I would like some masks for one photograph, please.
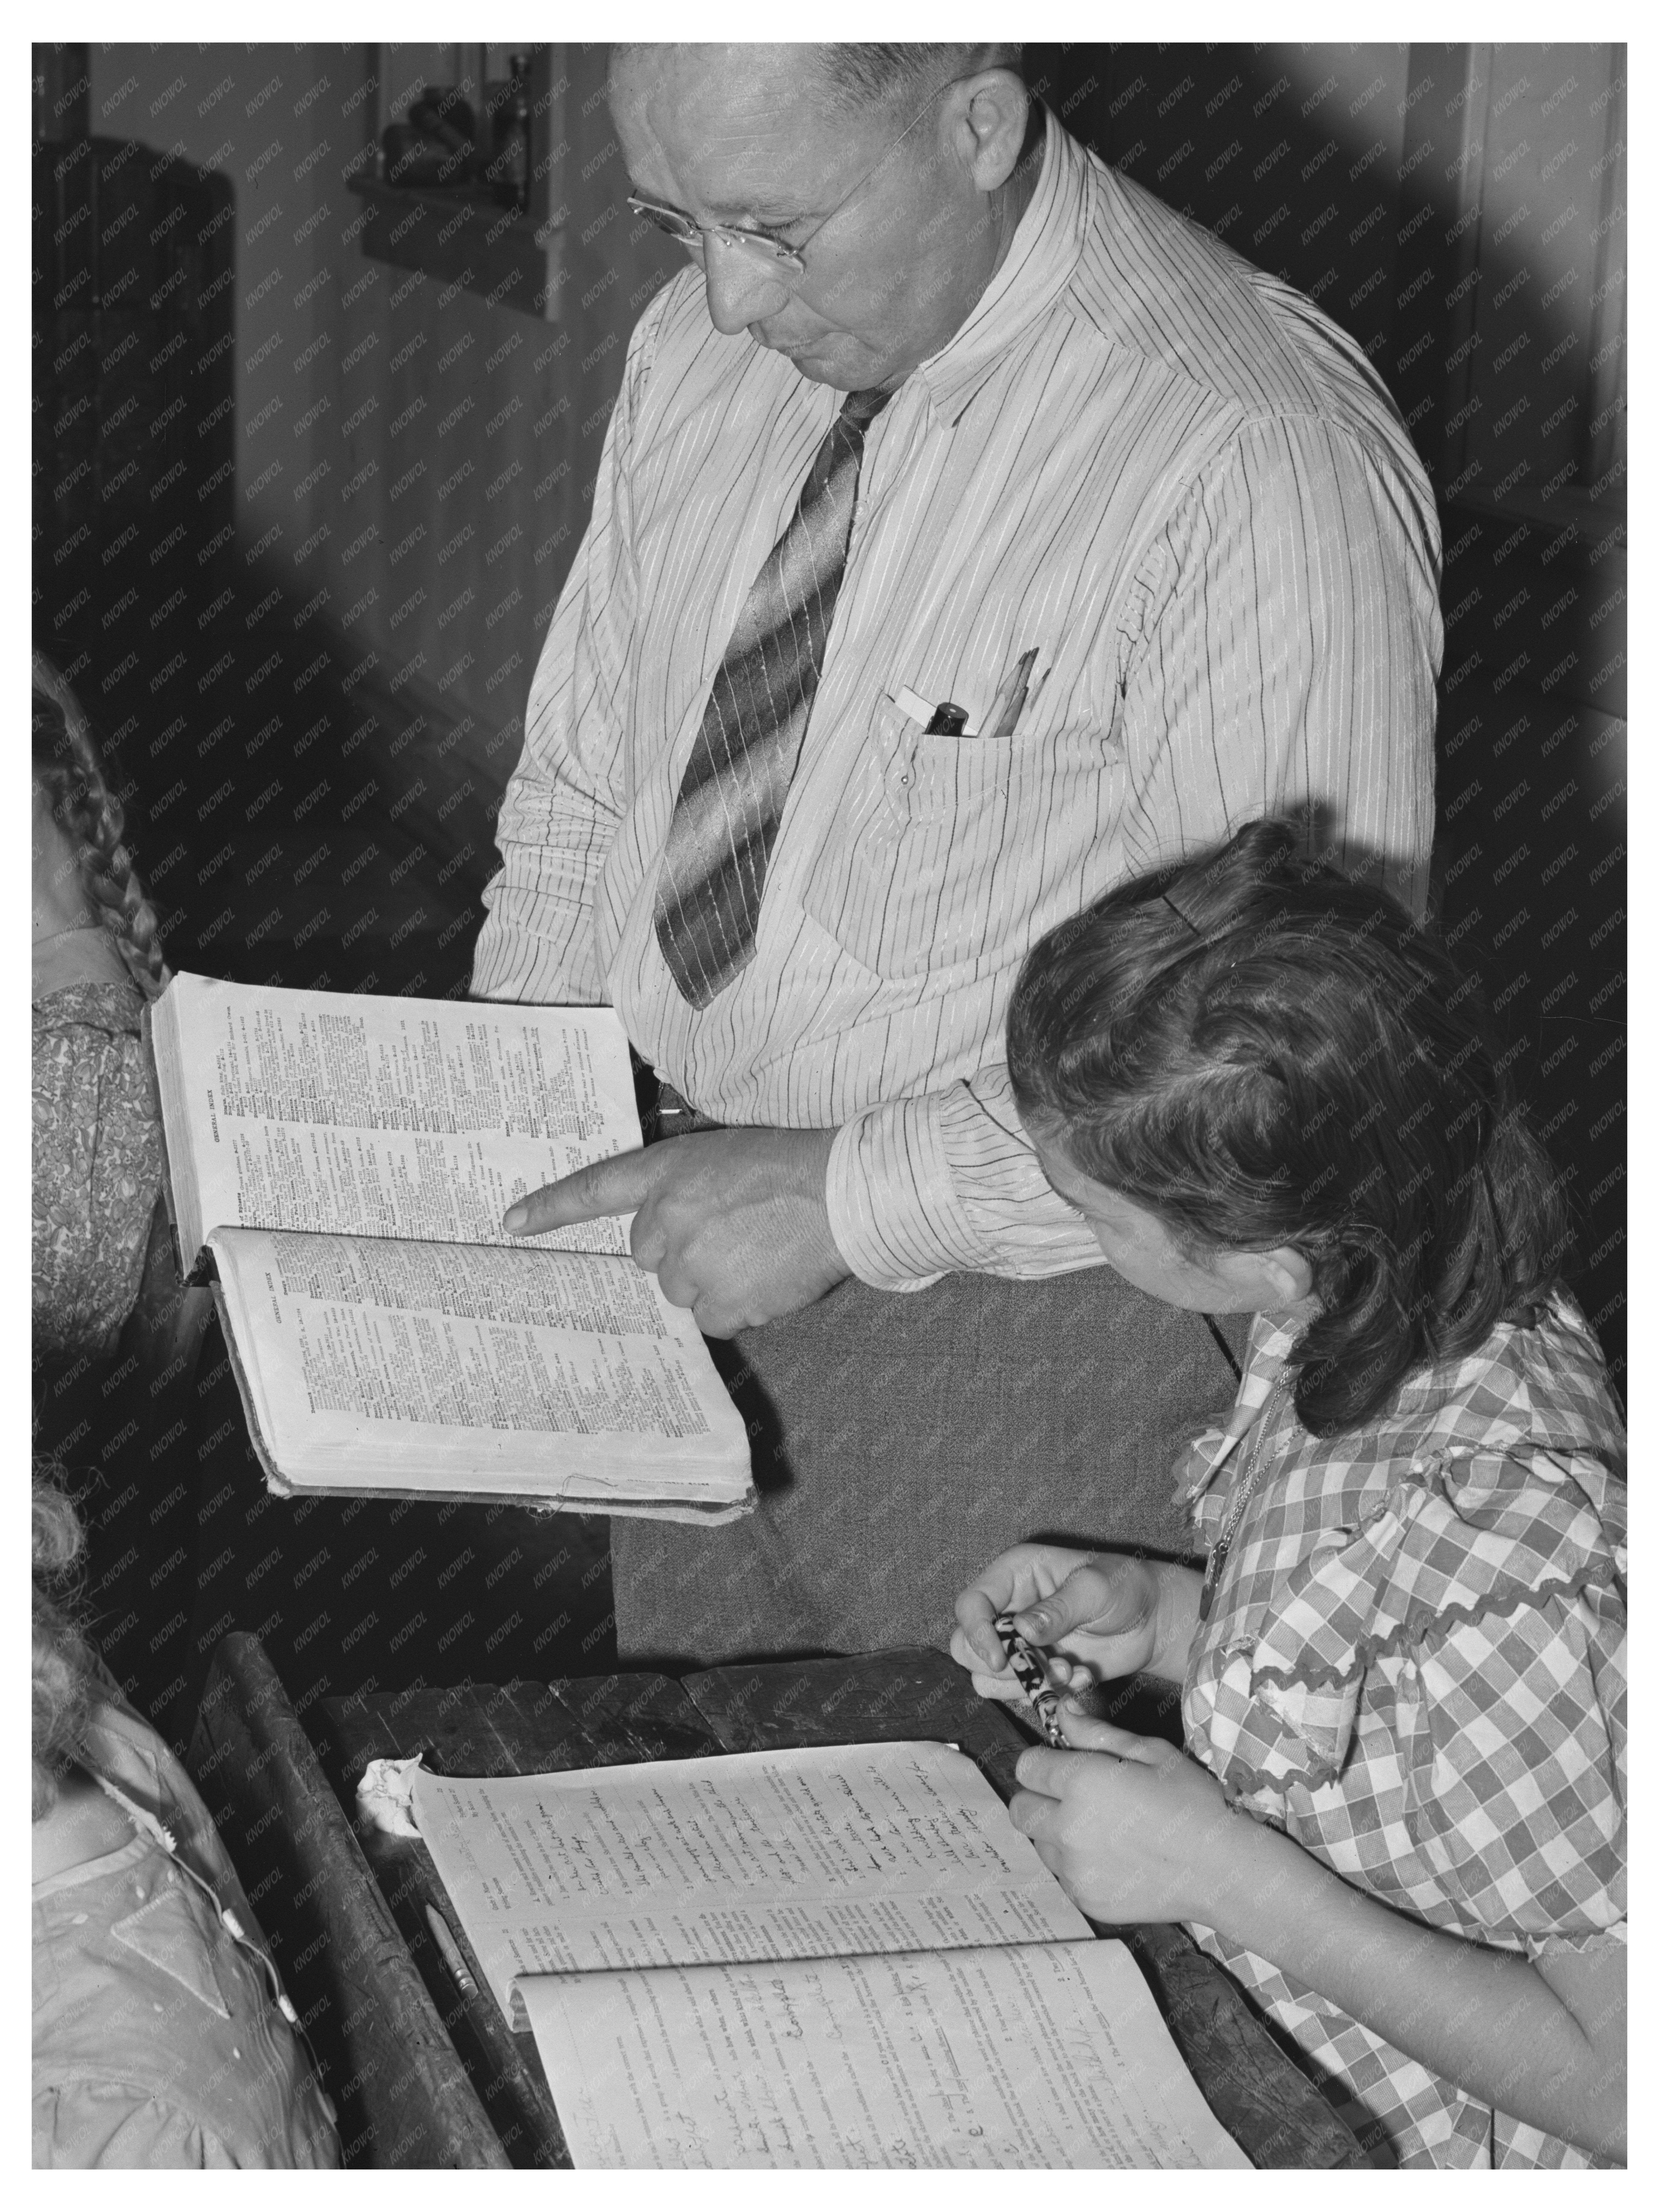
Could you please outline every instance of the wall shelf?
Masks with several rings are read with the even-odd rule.
[[[453,89],[471,110],[474,146],[481,158],[489,158],[494,114],[507,94],[507,50],[483,45],[439,47],[376,46],[367,49],[364,157],[348,186],[362,200],[360,246],[366,256],[460,287],[496,304],[546,320],[558,320],[560,282],[564,263],[562,188],[568,164],[567,100],[574,70],[586,91],[589,78],[603,97],[604,49],[541,44],[527,44],[531,146],[528,211],[502,207],[484,185],[454,190],[391,182],[385,172],[382,141],[387,124],[404,119],[410,102],[424,85]]]
[[[349,179],[349,189],[363,201],[361,250],[371,258],[461,286],[490,301],[545,319],[557,319],[562,227],[503,207],[486,191],[453,191],[393,186],[375,177],[361,176]]]

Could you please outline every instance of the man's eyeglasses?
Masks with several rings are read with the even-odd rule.
[[[966,78],[957,76],[938,86],[912,119],[873,165],[803,240],[792,246],[762,231],[744,229],[725,224],[700,224],[686,211],[631,193],[625,203],[632,212],[646,218],[696,256],[701,256],[705,239],[712,238],[722,246],[741,251],[774,273],[797,275],[804,273],[805,249],[848,205],[895,154],[945,93]]]

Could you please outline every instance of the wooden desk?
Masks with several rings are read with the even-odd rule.
[[[447,1905],[426,1845],[356,1826],[355,1786],[369,1759],[424,1754],[428,1769],[454,1775],[496,1776],[798,1745],[923,1738],[958,1742],[1006,1797],[1025,1738],[1003,1712],[975,1698],[963,1673],[933,1650],[714,1669],[676,1680],[647,1674],[319,1699],[301,1722],[254,1637],[233,1634],[218,1647],[190,1761],[274,1948],[337,2106],[349,2165],[419,2167],[568,2166],[564,2139],[532,2036],[510,2032],[477,1966],[479,1996],[463,1998],[444,1967],[424,1918],[427,1902]],[[1212,2109],[1258,2166],[1364,2166],[1356,2141],[1252,2014],[1226,1977],[1176,1928],[1116,1929],[1133,1948],[1182,2052]]]

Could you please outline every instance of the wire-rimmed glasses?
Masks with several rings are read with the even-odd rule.
[[[966,78],[958,76],[941,82],[870,170],[865,173],[805,238],[792,246],[764,232],[719,223],[700,223],[686,211],[632,192],[625,203],[633,214],[643,216],[696,255],[702,256],[704,239],[712,238],[723,246],[743,251],[773,273],[803,274],[805,250],[878,173],[945,93]]]

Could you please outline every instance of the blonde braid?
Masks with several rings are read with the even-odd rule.
[[[86,719],[67,684],[37,651],[34,656],[32,750],[33,771],[52,804],[53,814],[76,848],[84,887],[103,913],[120,954],[139,989],[149,999],[159,997],[171,975],[163,957],[159,921],[123,839],[125,817],[120,798],[110,788]]]

